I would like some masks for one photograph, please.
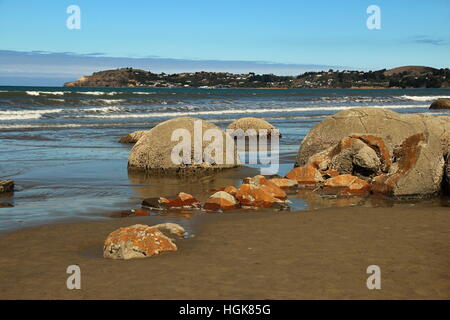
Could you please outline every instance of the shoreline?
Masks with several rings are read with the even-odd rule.
[[[448,208],[375,208],[353,207],[284,213],[268,213],[264,212],[210,215],[204,216],[196,225],[193,238],[177,240],[178,251],[144,259],[124,261],[109,260],[102,257],[102,244],[107,235],[119,227],[140,223],[155,225],[161,217],[136,217],[113,220],[58,224],[26,228],[0,235],[0,240],[9,245],[0,247],[0,253],[4,258],[0,260],[0,299],[450,299],[450,280],[447,275],[450,270],[450,237]],[[382,273],[382,290],[368,290],[366,286],[366,267],[373,264],[379,265]],[[74,264],[79,265],[82,273],[82,289],[70,291],[66,287],[66,267]]]

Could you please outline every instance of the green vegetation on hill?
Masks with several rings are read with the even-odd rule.
[[[85,76],[76,81],[66,83],[65,86],[88,87],[144,87],[177,88],[181,87],[190,88],[450,88],[450,69],[436,69],[428,67],[408,66],[389,70],[385,69],[367,72],[350,70],[309,72],[296,76],[279,76],[271,74],[258,75],[254,73],[242,74],[236,74],[220,72],[202,72],[168,74],[162,73],[158,74],[138,69],[126,68],[96,72],[89,76]]]

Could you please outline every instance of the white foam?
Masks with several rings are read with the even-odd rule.
[[[87,95],[114,95],[119,93],[117,92],[113,92],[95,91],[85,91],[87,92],[81,91],[74,91],[71,93],[75,93]]]
[[[89,116],[87,117],[98,118],[147,118],[170,117],[200,115],[232,114],[258,114],[262,113],[295,112],[334,111],[346,110],[356,108],[355,106],[348,107],[337,106],[333,107],[303,107],[281,108],[252,109],[231,109],[225,110],[203,111],[168,112],[156,113],[130,114],[95,115]],[[389,109],[397,109],[420,108],[428,108],[428,105],[395,105],[391,106],[360,106],[365,107]],[[78,116],[82,118],[87,116]]]
[[[449,99],[450,97],[450,96],[414,96],[404,95],[400,97],[407,100],[408,100],[424,102],[427,101],[431,101],[429,102],[436,100],[440,98],[445,98]]]
[[[24,110],[18,111],[12,110],[0,111],[0,121],[7,120],[25,120],[38,119],[42,117],[42,115],[52,113],[58,113],[64,110],[62,109],[49,109],[45,110]]]
[[[107,104],[115,104],[125,101],[124,99],[98,99],[95,101],[100,101]]]
[[[41,94],[50,95],[64,95],[65,93],[66,92],[58,91],[26,91],[27,94],[33,96],[40,96]]]

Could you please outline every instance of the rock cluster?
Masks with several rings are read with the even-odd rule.
[[[279,209],[283,209],[287,208],[287,193],[282,189],[289,189],[297,186],[298,184],[295,180],[280,178],[276,178],[268,179],[263,176],[259,175],[254,177],[250,177],[243,179],[243,183],[237,188],[234,186],[228,186],[219,190],[214,190],[214,193],[203,203],[200,202],[191,195],[186,193],[181,192],[177,197],[172,200],[163,197],[157,198],[148,198],[143,200],[142,207],[152,210],[182,209],[201,209],[209,211],[223,211],[241,208],[256,208],[260,207],[267,208],[271,207]]]
[[[444,117],[436,117],[421,115],[402,115],[388,110],[372,108],[357,108],[340,112],[327,118],[312,129],[302,142],[296,161],[296,168],[286,176],[297,181],[301,184],[320,185],[327,187],[334,186],[337,181],[350,181],[357,177],[359,183],[347,185],[344,193],[369,192],[391,196],[424,196],[442,192],[445,184],[444,173],[448,168],[446,161],[450,152],[450,122]]]

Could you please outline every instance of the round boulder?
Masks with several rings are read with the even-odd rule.
[[[231,135],[236,137],[242,135],[244,135],[247,130],[255,130],[255,134],[258,135],[260,130],[267,130],[267,136],[272,136],[270,135],[277,134],[280,138],[281,136],[278,130],[276,131],[271,131],[278,129],[268,122],[264,120],[259,118],[249,117],[244,117],[246,118],[241,118],[231,123],[228,127],[228,129],[233,130],[238,130],[240,129],[244,132],[237,132]],[[253,135],[248,132],[247,135]]]
[[[431,104],[430,109],[450,109],[450,99],[443,98],[439,98]]]
[[[147,130],[141,130],[143,131],[138,131],[130,133],[121,137],[121,138],[119,141],[119,143],[129,144],[133,144],[135,143],[143,136],[148,132],[150,132]]]
[[[132,149],[128,159],[128,167],[132,172],[133,170],[167,173],[186,174],[199,174],[239,166],[240,162],[238,154],[235,148],[227,147],[232,139],[222,130],[214,124],[199,119],[188,117],[179,117],[160,123],[149,131],[136,143]]]

